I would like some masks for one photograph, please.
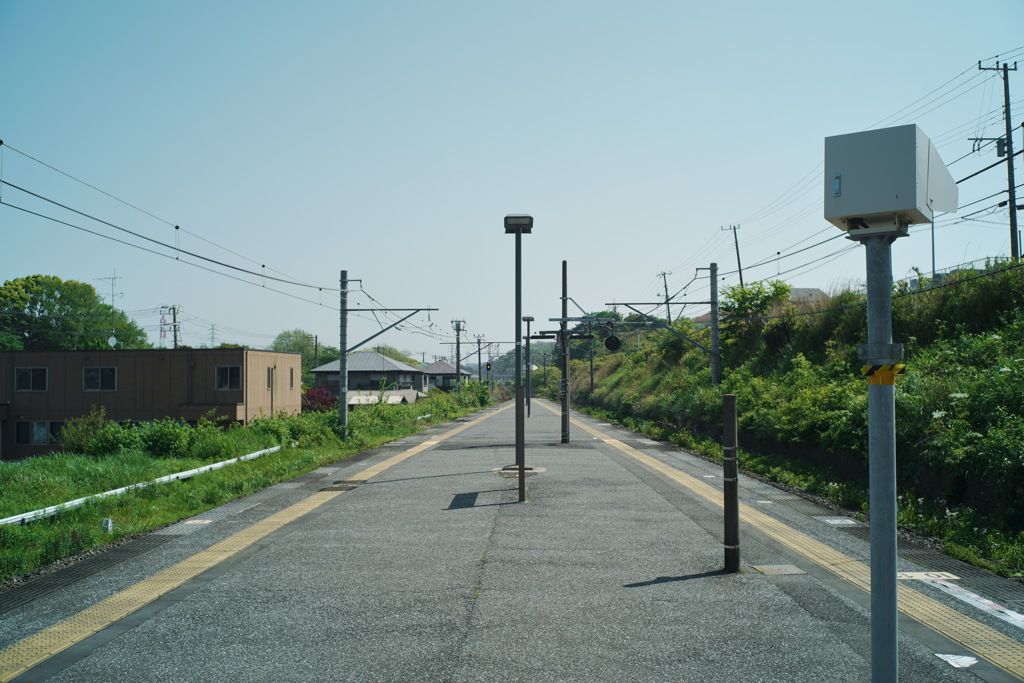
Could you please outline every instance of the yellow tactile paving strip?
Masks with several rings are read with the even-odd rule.
[[[910,588],[898,585],[898,603],[900,611],[932,629],[960,643],[985,659],[1019,678],[1024,678],[1024,645]],[[869,567],[763,513],[756,509],[740,503],[740,516],[744,522],[837,575],[870,593]],[[630,457],[676,482],[719,507],[723,506],[722,492],[713,487],[627,445],[574,418],[573,424]]]
[[[0,652],[0,682],[9,681],[56,654],[87,638],[187,582],[191,579],[251,546],[271,533],[294,521],[340,495],[345,491],[320,491],[293,505],[268,517],[173,566],[55,625],[27,638]],[[363,470],[347,480],[354,483],[366,481],[393,466],[511,407],[505,406],[432,438]]]

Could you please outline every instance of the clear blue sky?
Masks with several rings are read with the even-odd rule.
[[[337,292],[339,271],[346,268],[371,296],[352,293],[352,305],[439,308],[380,340],[428,359],[449,353],[453,319],[465,320],[469,337],[510,342],[514,336],[513,240],[501,227],[504,214],[526,212],[535,216],[534,234],[524,238],[524,310],[543,328],[560,313],[561,260],[569,261],[570,295],[587,310],[603,310],[605,302],[653,302],[663,297],[661,271],[674,294],[712,261],[719,262],[726,286],[738,283],[732,235],[720,227],[737,224],[746,282],[779,275],[795,286],[829,290],[863,281],[863,252],[840,238],[783,259],[776,258],[840,234],[822,219],[822,161],[825,136],[915,122],[930,136],[957,180],[997,160],[992,146],[974,154],[967,138],[1003,135],[1001,78],[976,66],[1020,58],[1022,70],[1009,77],[1016,124],[1024,120],[1024,5],[1017,0],[962,1],[764,2],[575,1],[295,2],[38,2],[4,0],[0,2],[0,61],[3,65],[2,180],[141,235],[246,269],[313,285],[302,289],[204,263],[204,267],[257,283],[249,284],[185,264],[192,260],[4,185],[2,201],[158,251],[169,259],[0,205],[0,279],[43,273],[92,283],[107,297],[116,270],[115,303],[148,329],[155,343],[161,305],[181,306],[184,344],[232,341],[263,347],[282,329],[303,328],[337,345]],[[938,268],[1009,253],[1006,209],[983,211],[1006,196],[973,202],[1007,189],[1005,171],[997,168],[961,185],[961,216],[940,218],[936,231]],[[895,277],[931,268],[930,230],[921,226],[893,246]],[[381,329],[371,314],[351,319],[350,342]],[[146,212],[137,211],[18,153],[27,154]],[[706,279],[690,284],[691,299],[707,297]]]

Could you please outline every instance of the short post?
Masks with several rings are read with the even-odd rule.
[[[723,398],[723,421],[724,425],[723,446],[724,514],[724,550],[725,572],[739,572],[740,560],[738,485],[738,472],[737,449],[738,434],[737,425],[736,394],[725,394]]]

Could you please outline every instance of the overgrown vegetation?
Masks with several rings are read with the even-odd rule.
[[[612,354],[598,360],[593,391],[589,387],[589,368],[574,360],[571,387],[575,403],[601,408],[620,421],[658,437],[712,454],[721,429],[721,395],[732,392],[738,396],[741,441],[749,447],[743,466],[769,477],[797,485],[853,508],[867,511],[867,393],[855,347],[867,337],[863,295],[846,290],[804,311],[787,302],[788,287],[779,282],[725,290],[722,332],[723,382],[713,387],[707,355],[667,332],[649,333],[641,351]],[[919,292],[900,285],[894,292],[894,341],[905,344],[908,373],[896,386],[897,437],[901,522],[945,541],[947,552],[1008,574],[1021,574],[1024,564],[1024,503],[1018,484],[1024,474],[1024,269],[997,264],[980,271],[963,271],[947,276],[940,286]],[[681,320],[675,329],[707,345],[709,333]]]
[[[32,571],[67,556],[200,513],[221,504],[438,423],[442,423],[491,404],[486,387],[471,382],[459,395],[434,391],[429,398],[414,404],[396,405],[379,404],[361,407],[349,414],[349,437],[343,441],[338,436],[338,417],[336,412],[314,412],[255,420],[247,426],[223,429],[207,418],[192,426],[171,419],[145,423],[116,423],[105,419],[101,410],[68,422],[61,435],[64,452],[5,464],[0,469],[0,519],[198,467],[277,445],[289,446],[277,452],[188,479],[134,490],[24,525],[0,525],[0,581]],[[102,534],[101,523],[106,516],[113,520],[114,534]]]

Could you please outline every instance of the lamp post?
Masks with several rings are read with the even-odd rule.
[[[516,426],[515,432],[516,450],[516,462],[519,472],[519,502],[525,501],[525,427],[524,394],[522,380],[522,258],[521,235],[532,233],[533,220],[532,216],[521,214],[511,214],[504,217],[505,234],[515,234],[515,364]]]
[[[523,316],[522,320],[527,323],[526,342],[526,354],[525,358],[526,364],[526,416],[531,417],[531,402],[532,392],[531,369],[530,344],[531,331],[530,330],[530,323],[534,321],[534,317],[530,316]]]

